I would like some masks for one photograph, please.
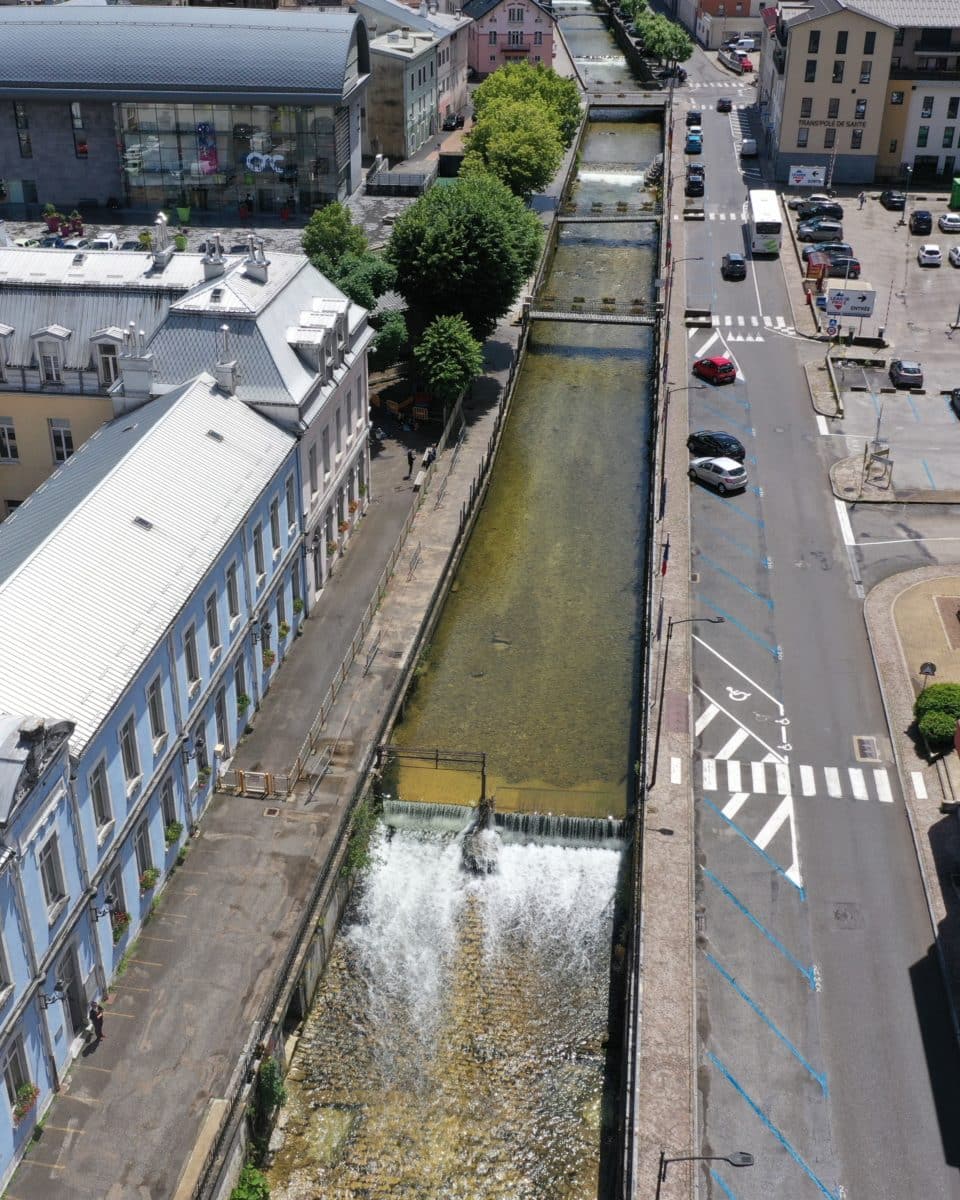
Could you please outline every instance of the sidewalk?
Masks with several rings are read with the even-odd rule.
[[[428,489],[414,497],[406,473],[405,446],[388,442],[372,471],[370,509],[263,704],[254,732],[238,751],[245,761],[280,761],[300,749],[412,503],[418,505],[409,536],[365,642],[334,704],[328,723],[343,752],[313,792],[275,803],[218,794],[211,803],[185,863],[169,875],[153,917],[125,958],[126,966],[105,1000],[105,1041],[79,1056],[45,1116],[42,1129],[8,1186],[7,1200],[185,1200],[243,1080],[251,1048],[267,1034],[274,986],[314,885],[324,869],[349,806],[369,767],[458,547],[463,512],[478,491],[502,422],[502,402],[518,356],[522,295],[484,346],[485,371],[465,404],[466,434],[456,458],[450,448],[439,456]],[[573,159],[572,150],[547,193],[556,202]],[[378,636],[381,648],[364,676],[366,647]]]
[[[960,800],[960,765],[955,751],[931,765],[913,734],[913,702],[921,687],[920,664],[929,661],[937,666],[937,682],[960,682],[960,569],[947,567],[925,567],[890,577],[874,587],[865,600],[864,615],[879,680],[906,807],[944,977],[954,1030],[960,1041],[960,894],[958,888],[960,865],[960,824],[953,810],[940,808]]]

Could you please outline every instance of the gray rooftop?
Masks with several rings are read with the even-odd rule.
[[[960,20],[960,3],[956,0],[807,0],[807,4],[794,7],[793,3],[783,5],[782,13],[789,26],[799,25],[847,10],[858,13],[893,27],[926,28],[954,27]]]
[[[431,12],[428,7],[426,12],[410,7],[399,0],[356,0],[353,6],[365,18],[372,36],[396,28],[405,28],[422,32],[433,32],[439,39],[471,24],[471,18],[453,13]]]
[[[54,5],[0,7],[0,95],[20,97],[186,101],[202,97],[239,103],[332,104],[351,92],[370,73],[366,26],[356,14],[263,9]]]

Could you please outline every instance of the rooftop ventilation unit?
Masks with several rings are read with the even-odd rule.
[[[133,523],[137,526],[148,531],[153,529],[153,523],[141,516],[137,516],[133,519]]]
[[[221,287],[214,287],[211,292],[211,302],[215,303],[219,303],[222,301],[224,289]]]
[[[218,443],[222,443],[224,440],[223,435],[217,431],[213,430],[208,430],[206,436]]]

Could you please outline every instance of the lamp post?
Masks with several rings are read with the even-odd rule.
[[[712,1161],[723,1161],[732,1166],[740,1168],[754,1166],[754,1159],[751,1153],[743,1151],[735,1151],[728,1155],[697,1155],[673,1157],[668,1158],[663,1150],[661,1151],[657,1179],[656,1200],[660,1199],[661,1184],[666,1178],[668,1164],[675,1162]]]
[[[904,207],[901,214],[901,217],[898,222],[898,226],[903,226],[906,222],[906,215],[909,191],[913,168],[913,164],[904,164],[904,171],[906,179],[904,193]]]
[[[921,693],[924,691],[930,679],[936,675],[937,668],[935,663],[927,661],[922,663],[919,669],[919,673],[924,677]]]
[[[652,770],[650,778],[646,785],[646,791],[650,790],[655,786],[658,768],[661,728],[669,650],[673,627],[680,624],[703,622],[718,624],[725,623],[725,618],[721,616],[696,616],[682,619],[669,618],[663,653],[663,661],[659,693],[657,721]]]

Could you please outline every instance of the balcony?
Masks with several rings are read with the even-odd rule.
[[[513,55],[520,56],[529,55],[534,46],[532,34],[515,35],[510,33],[498,36],[497,47],[503,55]]]

